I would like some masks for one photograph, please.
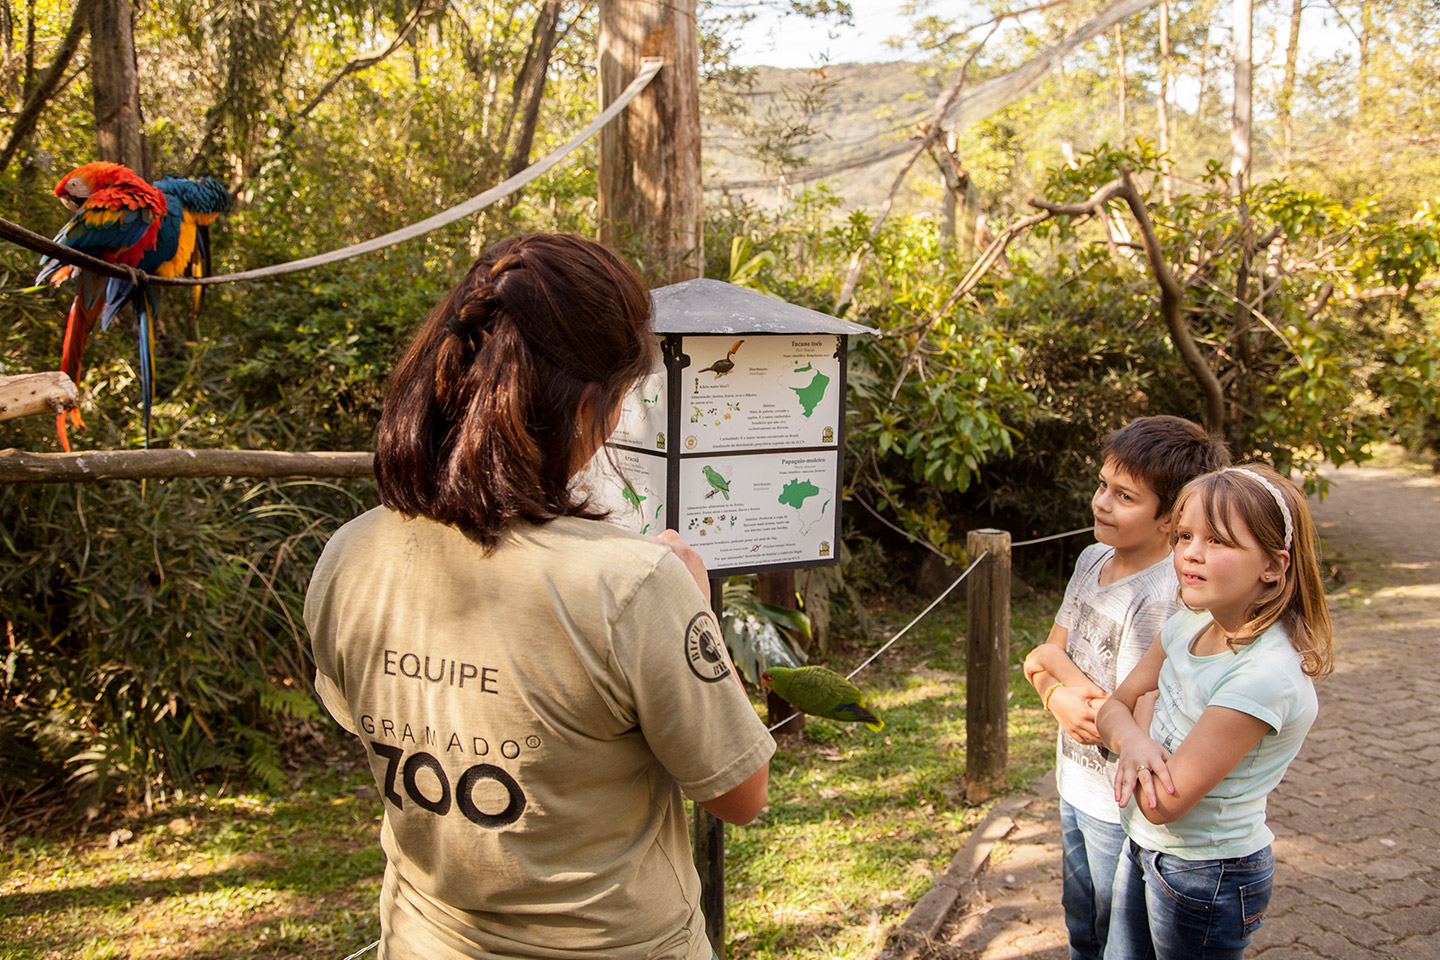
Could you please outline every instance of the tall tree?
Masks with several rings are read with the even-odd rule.
[[[151,178],[148,146],[143,135],[138,71],[131,0],[92,0],[90,7],[91,73],[99,159],[128,165],[146,178]]]
[[[1159,14],[1160,36],[1159,91],[1157,104],[1159,136],[1159,146],[1162,156],[1163,172],[1161,180],[1163,201],[1168,205],[1172,197],[1172,182],[1170,172],[1174,160],[1169,156],[1171,148],[1169,108],[1168,102],[1170,73],[1172,69],[1170,39],[1170,13],[1169,0],[1161,0]]]
[[[645,90],[600,134],[599,193],[600,236],[602,241],[632,253],[651,282],[670,283],[698,277],[703,271],[703,240],[698,38],[696,32],[696,0],[679,0],[664,4],[642,4],[613,0],[602,0],[599,7],[599,67],[602,105],[614,100],[639,71],[643,56],[664,56],[665,66]]]
[[[1115,42],[1118,77],[1119,138],[1123,143],[1127,138],[1127,99],[1128,87],[1122,25],[1117,23],[1114,28],[1115,34]]]
[[[1252,59],[1253,9],[1251,0],[1234,0],[1234,94],[1231,129],[1231,151],[1230,172],[1234,190],[1241,193],[1248,184],[1251,170],[1253,64]]]
[[[1292,160],[1293,134],[1293,102],[1297,68],[1300,26],[1302,17],[1303,0],[1292,0],[1292,4],[1283,81],[1278,104],[1279,117],[1282,126],[1283,144],[1283,165],[1288,170]]]

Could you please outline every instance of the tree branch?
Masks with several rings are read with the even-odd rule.
[[[1031,205],[1057,216],[1101,215],[1104,203],[1113,197],[1124,200],[1129,207],[1141,233],[1148,262],[1161,289],[1161,311],[1172,339],[1184,363],[1200,387],[1205,400],[1207,430],[1213,433],[1222,433],[1225,419],[1225,404],[1223,390],[1214,372],[1204,360],[1184,318],[1182,289],[1169,268],[1142,195],[1135,185],[1127,168],[1122,168],[1120,178],[1101,187],[1089,200],[1075,204],[1053,204],[1035,199],[1030,200]]]
[[[13,449],[0,450],[0,483],[27,483],[87,482],[112,479],[153,479],[215,477],[326,477],[365,478],[373,475],[373,454],[366,452],[302,452],[251,450],[217,450],[163,449],[95,451],[70,454],[39,454]]]
[[[379,64],[401,47],[406,41],[427,10],[430,0],[417,0],[416,6],[389,46],[378,54],[354,58],[323,86],[307,105],[289,120],[276,138],[277,142],[287,139],[299,124],[308,117],[344,78]]]
[[[15,121],[9,138],[0,154],[0,173],[5,170],[22,143],[32,130],[41,112],[59,87],[65,71],[78,49],[80,42],[88,29],[90,0],[77,0],[69,27],[51,63],[26,101]]]
[[[857,284],[864,260],[878,237],[891,210],[899,190],[913,165],[936,141],[943,132],[943,121],[964,85],[969,70],[975,59],[1001,24],[997,21],[989,34],[974,46],[962,67],[956,81],[941,99],[931,121],[922,125],[919,145],[913,150],[895,177],[887,197],[875,219],[866,242],[854,253],[835,308],[837,314],[850,302]]]

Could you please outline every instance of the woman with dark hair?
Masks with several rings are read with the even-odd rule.
[[[673,531],[646,540],[606,523],[570,483],[613,430],[623,395],[652,366],[651,297],[639,277],[602,245],[576,236],[536,234],[492,246],[424,323],[389,382],[377,435],[376,470],[383,505],[346,524],[330,540],[314,572],[304,609],[317,663],[316,690],[337,721],[362,739],[385,807],[380,839],[388,860],[381,892],[381,958],[524,957],[709,958],[681,792],[730,823],[751,822],[766,802],[771,739],[735,677],[710,608],[704,565]]]

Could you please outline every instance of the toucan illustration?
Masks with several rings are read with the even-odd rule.
[[[717,379],[731,372],[735,366],[733,357],[745,340],[738,340],[732,345],[727,354],[726,358],[717,361],[698,372],[713,372]]]

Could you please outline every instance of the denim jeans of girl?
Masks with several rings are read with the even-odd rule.
[[[1270,846],[1244,857],[1208,860],[1184,860],[1171,854],[1145,850],[1127,838],[1117,871],[1105,960],[1240,960],[1261,923],[1272,892],[1274,864]]]
[[[1123,827],[1088,815],[1063,800],[1060,805],[1063,857],[1062,903],[1064,908],[1071,960],[1102,960],[1112,907],[1112,887],[1125,838]]]

